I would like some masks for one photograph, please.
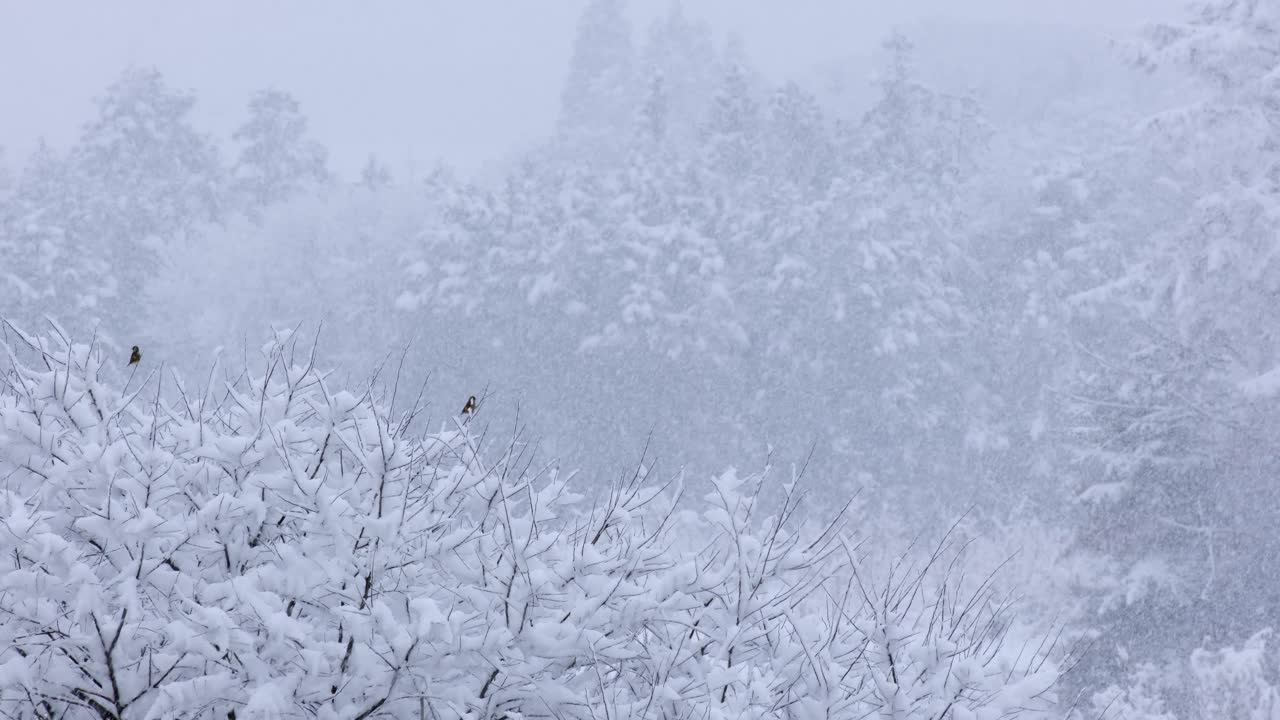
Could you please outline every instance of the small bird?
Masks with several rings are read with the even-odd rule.
[[[132,365],[140,363],[141,358],[141,354],[138,346],[134,345],[131,349],[131,353],[128,365]]]
[[[464,415],[474,414],[477,408],[476,396],[472,395],[467,400],[461,412]]]

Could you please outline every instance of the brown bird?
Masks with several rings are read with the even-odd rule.
[[[128,364],[132,365],[140,363],[141,358],[141,354],[138,346],[134,345],[136,346],[132,346],[130,358]]]
[[[472,395],[467,400],[461,412],[464,415],[473,414],[477,408],[476,396]]]

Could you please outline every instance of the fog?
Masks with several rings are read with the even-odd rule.
[[[485,3],[4,4],[0,16],[0,479],[0,712],[7,717],[384,717],[1275,718],[1280,711],[1280,661],[1271,639],[1280,600],[1278,448],[1280,375],[1280,133],[1276,4],[1268,0],[907,3],[586,0]]]
[[[93,110],[92,101],[128,64],[159,67],[174,86],[195,90],[200,100],[192,118],[210,132],[227,136],[239,123],[246,97],[254,90],[273,86],[288,90],[304,104],[313,135],[331,150],[333,169],[356,174],[371,151],[398,169],[423,171],[439,158],[459,168],[478,169],[547,134],[554,121],[582,0],[537,5],[484,2],[414,6],[395,2],[359,8],[339,2],[279,2],[258,8],[232,3],[183,7],[156,1],[70,8],[33,3],[7,3],[0,31],[0,79],[10,111],[0,116],[0,134],[11,157],[24,158],[42,137],[59,146],[69,145]],[[767,5],[704,0],[684,4],[688,15],[710,21],[718,34],[737,33],[755,63],[774,79],[803,77],[826,63],[868,53],[893,27],[930,22],[963,27],[968,52],[989,23],[1045,33],[1090,31],[1103,38],[1122,37],[1167,4],[1153,0],[1098,1],[1042,6],[1015,1],[966,3],[962,11],[949,2],[880,3],[807,1],[788,4],[785,12]],[[628,11],[638,28],[666,10],[663,3],[635,3]],[[979,80],[987,69],[970,73],[969,80]]]

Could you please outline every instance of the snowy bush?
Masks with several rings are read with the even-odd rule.
[[[1267,643],[1273,633],[1269,629],[1258,632],[1242,643],[1240,647],[1227,647],[1217,650],[1197,649],[1191,656],[1190,667],[1197,691],[1196,695],[1201,717],[1230,717],[1242,720],[1272,720],[1280,716],[1280,695],[1275,686],[1276,660],[1273,652],[1268,652]]]
[[[281,333],[263,348],[259,367],[225,374],[216,364],[203,390],[135,368],[123,381],[100,345],[28,336],[10,329],[0,405],[0,713],[22,718],[487,718],[690,717],[729,718],[1003,718],[1044,716],[1051,707],[1057,672],[1042,651],[1006,643],[1009,607],[988,589],[960,595],[945,546],[918,564],[894,566],[876,583],[861,559],[846,513],[822,523],[807,521],[796,483],[784,483],[780,509],[767,517],[754,500],[764,478],[725,473],[698,513],[672,484],[656,487],[639,473],[604,489],[591,503],[570,492],[554,470],[539,470],[519,441],[483,449],[464,424],[420,434],[422,411],[333,388],[295,338]]]
[[[1214,720],[1227,717],[1236,720],[1273,720],[1280,717],[1280,692],[1276,686],[1277,663],[1274,650],[1267,647],[1273,632],[1264,628],[1236,646],[1228,646],[1217,649],[1198,648],[1186,659],[1162,667],[1149,663],[1140,664],[1129,676],[1125,688],[1114,686],[1095,695],[1093,703],[1097,716],[1131,718],[1135,720]]]
[[[1124,718],[1128,720],[1178,720],[1178,715],[1170,711],[1166,699],[1175,684],[1170,674],[1152,663],[1140,663],[1125,677],[1125,686],[1113,685],[1093,695],[1091,711],[1087,714],[1076,714],[1073,718]]]

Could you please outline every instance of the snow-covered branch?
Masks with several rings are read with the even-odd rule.
[[[930,571],[893,575],[877,590],[867,584],[847,511],[818,522],[803,519],[801,494],[793,482],[771,517],[756,500],[766,476],[722,475],[700,514],[672,486],[654,485],[639,471],[586,502],[553,471],[534,471],[517,444],[489,454],[460,426],[424,436],[373,401],[373,394],[337,391],[294,337],[282,332],[263,348],[259,365],[196,390],[152,376],[126,395],[98,346],[32,337],[9,348],[0,399],[0,708],[8,717],[127,718],[619,717],[850,718],[1031,717],[1048,708],[1055,672],[1040,654],[1032,663],[1005,652],[1006,606],[993,601],[986,585],[973,597],[958,597]]]

